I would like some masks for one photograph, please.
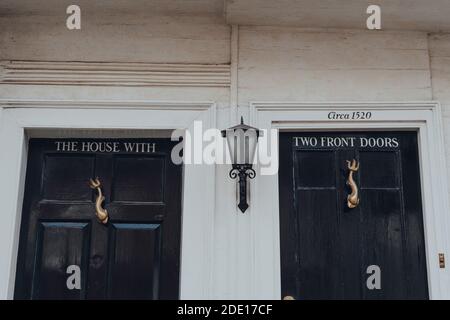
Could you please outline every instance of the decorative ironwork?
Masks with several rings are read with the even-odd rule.
[[[353,177],[353,173],[358,171],[359,169],[359,163],[354,159],[351,161],[347,161],[349,172],[347,183],[351,190],[351,192],[347,197],[347,204],[349,208],[356,208],[358,205],[360,200],[359,198],[359,194],[358,187]]]
[[[238,208],[244,213],[249,206],[247,202],[247,178],[253,179],[257,175],[251,164],[233,164],[231,169],[229,173],[230,178],[235,179],[239,177],[238,183],[239,185],[239,199]]]
[[[259,129],[244,124],[243,117],[241,117],[240,124],[224,130],[222,130],[222,136],[227,139],[227,143],[232,161],[232,168],[229,173],[229,177],[233,179],[238,179],[239,191],[239,199],[238,208],[244,213],[249,206],[247,202],[247,178],[251,179],[255,178],[256,174],[255,170],[252,167],[253,161],[257,146],[258,140],[262,133]]]
[[[95,203],[96,215],[100,223],[106,224],[107,223],[109,218],[107,210],[102,207],[102,203],[104,202],[105,198],[102,193],[101,187],[101,183],[98,177],[94,180],[90,178],[89,184],[91,188],[97,190],[97,197]]]

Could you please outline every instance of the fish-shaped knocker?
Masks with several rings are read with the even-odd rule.
[[[359,167],[359,163],[354,159],[351,161],[347,161],[349,172],[347,183],[351,190],[351,192],[347,197],[347,204],[349,208],[356,208],[358,205],[360,200],[359,197],[358,187],[353,177],[353,173],[358,171]]]
[[[102,207],[102,203],[104,202],[105,198],[102,193],[101,187],[101,183],[98,177],[95,179],[90,179],[89,184],[92,189],[96,189],[97,191],[97,197],[95,203],[96,215],[100,223],[106,224],[108,221],[108,215],[107,210]]]

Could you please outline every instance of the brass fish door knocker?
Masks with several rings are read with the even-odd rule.
[[[102,193],[101,187],[101,183],[98,177],[95,179],[90,179],[89,184],[92,189],[97,190],[97,197],[95,203],[96,215],[100,223],[106,224],[108,221],[108,215],[107,210],[102,207],[102,203],[104,202],[105,198]]]
[[[352,209],[357,207],[360,201],[359,196],[358,186],[354,180],[353,173],[358,171],[359,167],[359,163],[354,159],[351,161],[347,161],[349,171],[348,178],[346,184],[350,187],[351,191],[351,192],[347,197],[347,206]]]

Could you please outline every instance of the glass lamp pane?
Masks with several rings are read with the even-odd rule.
[[[257,145],[257,135],[255,130],[251,129],[250,129],[246,131],[246,132],[248,147],[248,153],[247,151],[248,157],[247,162],[248,164],[252,164],[254,160],[255,153]]]
[[[243,130],[237,129],[239,130],[235,130],[235,139],[237,145],[236,151],[237,149],[236,162],[238,164],[244,164],[245,162],[245,156],[246,152],[245,147],[245,136]]]
[[[226,136],[227,140],[228,148],[230,155],[231,160],[234,165],[236,163],[237,149],[236,151],[237,146],[236,142],[236,138],[233,130],[227,130]]]
[[[252,164],[254,159],[257,143],[257,135],[256,131],[251,129],[247,130],[237,129],[232,130],[227,130],[226,134],[228,149],[229,150],[231,159],[233,164]]]

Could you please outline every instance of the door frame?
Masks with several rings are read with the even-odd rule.
[[[192,131],[194,127],[194,121],[202,121],[203,129],[216,128],[216,105],[212,102],[177,102],[138,100],[35,100],[0,100],[0,150],[8,150],[0,153],[0,201],[1,205],[0,246],[0,299],[12,299],[14,291],[16,267],[28,150],[27,151],[28,130],[51,129],[96,130],[107,129],[122,130],[155,129],[180,129]],[[215,202],[215,189],[210,187],[215,185],[215,166],[204,164],[183,165],[182,217],[180,289],[180,299],[207,299],[212,296],[213,230]],[[49,134],[48,138],[57,138]]]
[[[253,126],[264,129],[276,129],[286,131],[333,131],[352,130],[356,131],[369,130],[414,130],[418,132],[419,158],[427,268],[427,273],[430,299],[450,299],[450,273],[447,268],[439,268],[438,253],[444,253],[448,261],[450,257],[449,247],[450,241],[449,199],[441,109],[439,102],[429,102],[328,102],[324,103],[316,102],[307,103],[291,102],[250,102],[250,121]],[[251,231],[253,235],[253,264],[254,274],[251,280],[255,298],[280,299],[281,287],[278,174],[274,175],[258,175],[252,182],[253,204],[251,208]],[[364,120],[330,119],[329,112],[350,113],[358,111],[371,112],[373,117]]]

